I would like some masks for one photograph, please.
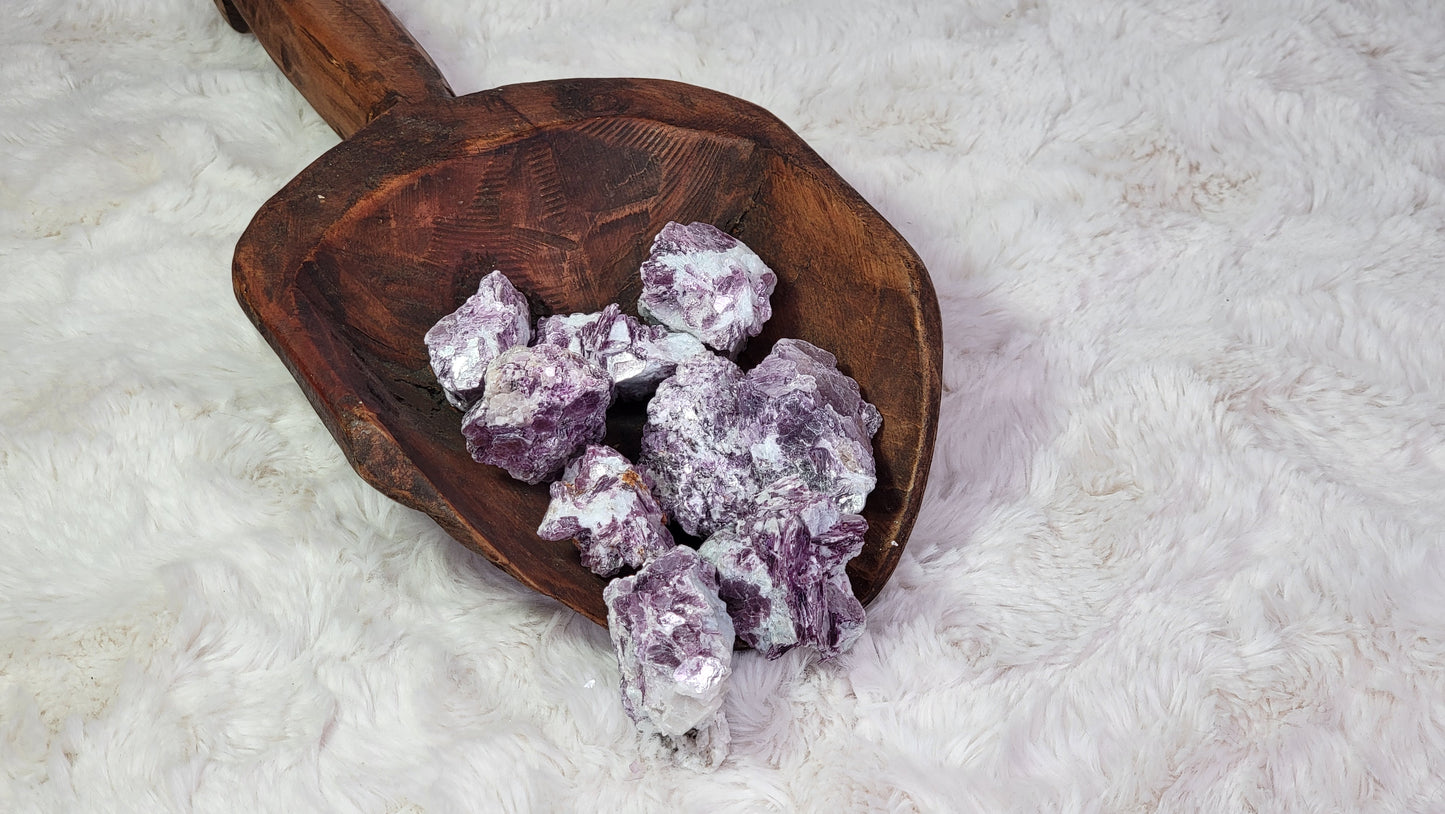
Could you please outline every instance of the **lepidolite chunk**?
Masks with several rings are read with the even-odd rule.
[[[861,513],[867,496],[877,484],[872,439],[881,425],[880,411],[861,397],[857,383],[837,369],[834,355],[803,340],[781,338],[764,360],[748,372],[738,389],[740,414],[748,417],[756,432],[750,448],[757,482],[767,484],[787,475],[797,475],[813,490],[832,496],[844,512]]]
[[[513,347],[527,345],[531,338],[531,322],[527,301],[500,271],[493,271],[482,279],[476,292],[455,311],[439,320],[424,336],[433,371],[449,402],[459,409],[467,410],[482,393],[487,366],[501,353]]]
[[[604,590],[609,631],[616,650],[624,709],[643,735],[657,740],[660,748],[674,751],[679,763],[701,767],[715,766],[725,755],[730,734],[721,709],[731,671],[734,628],[719,594],[715,571],[691,549],[680,545],[650,561],[638,574],[613,580]]]
[[[739,412],[738,389],[744,376],[740,368],[728,359],[709,353],[680,362],[674,376],[661,384],[647,407],[647,420],[642,432],[639,466],[654,480],[659,502],[687,533],[704,537],[734,521],[747,510],[759,486],[753,474],[750,448],[753,442],[743,415]]]
[[[695,336],[712,348],[732,355],[738,352],[749,337],[757,335],[772,313],[770,298],[778,280],[775,274],[746,244],[706,223],[679,224],[670,221],[654,239],[649,257],[640,267],[643,289],[637,308],[643,317]]]
[[[678,363],[687,358],[707,352],[700,340],[689,334],[672,331],[662,325],[648,325],[622,312],[617,304],[609,304],[601,312],[543,317],[537,324],[537,342],[567,347],[605,369],[612,380],[618,398],[640,399],[649,395],[659,382],[672,375]]]
[[[845,571],[846,563],[862,550],[867,523],[860,515],[840,512],[832,499],[812,490],[794,475],[772,484],[760,497],[751,513],[707,540],[697,554],[717,568],[720,595],[728,607],[738,637],[768,658],[776,658],[796,646],[812,646],[826,659],[847,650],[864,630],[864,609],[853,593]]]
[[[584,445],[600,442],[604,435],[606,413],[611,397],[611,382],[604,372],[577,354],[552,344],[532,347],[514,347],[497,356],[487,368],[482,398],[463,416],[462,429],[470,455],[477,461],[502,467],[513,477],[534,485],[556,474]]]
[[[606,446],[589,444],[583,454],[568,464],[561,479],[550,485],[551,502],[538,530],[539,537],[551,540],[574,539],[583,565],[600,576],[611,577],[624,568],[640,568],[649,560],[676,545],[666,526],[666,517],[652,494],[650,481],[621,454]]]

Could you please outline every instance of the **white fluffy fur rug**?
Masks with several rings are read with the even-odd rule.
[[[0,809],[19,812],[970,811],[1443,811],[1445,800],[1445,3],[1299,0],[394,0],[392,5],[461,93],[534,78],[623,75],[675,78],[749,98],[789,123],[905,233],[930,268],[943,304],[946,394],[931,486],[917,529],[856,650],[833,662],[739,656],[728,711],[735,742],[725,766],[707,775],[639,761],[605,631],[519,586],[419,515],[382,499],[354,475],[292,380],[234,303],[228,271],[233,244],[258,205],[335,140],[250,38],[231,32],[207,0],[10,0],[0,47]]]

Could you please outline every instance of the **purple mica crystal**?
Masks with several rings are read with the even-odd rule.
[[[844,512],[861,512],[867,496],[877,483],[871,439],[882,423],[878,409],[862,399],[857,383],[837,370],[835,356],[809,343],[794,339],[780,339],[768,356],[747,374],[738,389],[739,409],[756,430],[750,449],[755,475],[759,483],[770,483],[785,475],[798,475],[810,488],[833,497]]]
[[[605,373],[572,351],[551,345],[513,347],[495,358],[487,368],[483,396],[463,417],[462,429],[468,451],[479,462],[500,466],[515,478],[534,484],[544,481],[561,469],[570,457],[587,444],[599,442],[604,435],[606,412],[610,402],[611,384]]]
[[[638,472],[624,456],[607,446],[589,445],[582,455],[567,465],[562,479],[550,486],[551,502],[538,530],[539,537],[550,540],[575,539],[583,565],[600,576],[612,576],[624,567],[637,568],[676,545],[666,527],[666,517],[651,492],[651,484],[645,474]]]
[[[697,337],[672,331],[661,325],[647,325],[622,312],[617,304],[609,304],[601,312],[545,317],[538,321],[537,344],[554,344],[571,349],[605,369],[614,383],[616,394],[621,398],[641,399],[650,394],[659,382],[671,376],[680,361],[707,351]]]
[[[656,482],[658,500],[687,533],[704,537],[729,524],[746,511],[759,488],[752,469],[748,428],[738,409],[738,389],[744,373],[729,359],[706,353],[679,363],[675,375],[661,384],[647,407],[647,421],[642,432],[639,466]]]
[[[772,313],[769,300],[778,278],[753,251],[737,239],[706,223],[694,223],[686,226],[670,221],[653,240],[649,258],[640,267],[643,289],[637,308],[643,317],[695,336],[712,348],[730,354],[737,353],[748,338],[757,335]]]
[[[624,709],[643,735],[660,739],[662,748],[673,750],[679,762],[703,767],[714,766],[725,756],[729,733],[721,709],[731,671],[734,628],[718,592],[718,583],[713,568],[688,547],[677,546],[650,561],[639,573],[611,581],[603,592],[608,611],[608,628],[616,650]]]
[[[477,291],[454,312],[442,318],[424,336],[433,371],[449,402],[459,409],[466,410],[482,395],[485,371],[492,360],[509,348],[527,345],[531,337],[530,311],[526,300],[500,271],[493,271],[481,280]]]
[[[848,649],[863,632],[864,608],[854,595],[845,571],[846,563],[862,550],[867,523],[860,515],[840,512],[832,499],[810,489],[794,475],[772,484],[759,498],[752,513],[709,538],[698,551],[699,556],[717,568],[721,597],[726,603],[739,638],[768,658],[776,658],[796,646],[812,646],[826,659]]]

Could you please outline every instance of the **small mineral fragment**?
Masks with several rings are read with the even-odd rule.
[[[588,444],[599,442],[604,436],[606,412],[610,402],[611,384],[605,373],[574,352],[552,345],[514,347],[497,356],[486,369],[483,397],[463,416],[462,429],[470,455],[479,462],[501,466],[516,478],[535,485],[557,473],[571,456]]]
[[[689,334],[676,332],[660,325],[648,325],[622,312],[617,304],[609,304],[601,312],[545,317],[538,321],[537,342],[560,345],[580,354],[606,370],[614,383],[616,395],[620,398],[639,399],[649,396],[658,383],[672,375],[679,361],[706,352],[702,342]]]
[[[769,300],[778,278],[751,249],[732,236],[706,223],[679,224],[671,221],[655,236],[648,259],[640,266],[643,288],[637,309],[644,318],[693,335],[716,350],[735,355],[749,337],[757,335],[772,313]]]
[[[651,492],[651,482],[621,454],[606,446],[590,444],[582,454],[567,465],[562,479],[550,485],[551,502],[538,530],[539,537],[550,540],[575,539],[583,565],[600,576],[611,577],[625,567],[636,569],[676,545],[666,526],[666,517]]]
[[[604,590],[609,630],[617,654],[624,709],[647,739],[660,739],[662,748],[674,750],[678,762],[700,768],[715,766],[724,758],[728,742],[727,722],[721,710],[731,669],[734,629],[723,602],[718,598],[718,583],[712,567],[686,546],[677,546],[652,560],[635,575],[612,580]]]
[[[458,409],[467,410],[481,396],[486,369],[493,359],[511,347],[527,345],[531,338],[530,314],[527,301],[500,271],[494,271],[481,279],[477,292],[468,298],[456,311],[443,317],[424,336],[433,371],[449,402]]]
[[[756,431],[750,449],[756,480],[764,485],[790,474],[799,476],[811,488],[834,498],[843,512],[860,513],[868,495],[877,483],[871,439],[882,423],[878,409],[862,399],[857,383],[837,369],[835,356],[809,343],[798,339],[780,339],[764,360],[747,373],[738,389],[739,413],[748,417]]]
[[[711,354],[705,354],[680,362],[674,376],[660,384],[647,407],[647,420],[642,432],[639,466],[654,480],[659,503],[687,533],[704,537],[734,521],[745,512],[760,487],[753,475],[750,448],[752,443],[745,420],[738,410],[738,389],[744,374],[731,360]]]
[[[797,646],[812,646],[826,659],[848,649],[862,632],[865,612],[853,593],[845,571],[846,563],[862,550],[867,523],[860,515],[840,512],[833,500],[808,488],[797,476],[786,476],[761,494],[751,513],[708,539],[698,551],[699,556],[717,568],[721,596],[727,605],[738,637],[768,658],[775,658]]]

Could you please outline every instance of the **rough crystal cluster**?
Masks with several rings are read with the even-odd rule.
[[[718,597],[718,583],[713,568],[688,547],[678,546],[655,558],[636,575],[612,580],[604,591],[610,634],[617,653],[624,707],[644,735],[660,738],[662,747],[675,750],[680,763],[702,767],[715,766],[724,756],[730,734],[721,710],[730,673],[735,630],[723,603]]]
[[[867,523],[860,515],[840,512],[832,498],[812,490],[798,476],[787,476],[768,487],[759,497],[751,513],[709,538],[697,553],[717,569],[721,598],[725,601],[739,638],[770,659],[797,646],[813,646],[825,659],[847,650],[862,632],[865,612],[853,593],[845,571],[845,564],[862,550]]]
[[[750,448],[753,436],[738,409],[738,389],[744,373],[728,359],[707,353],[680,363],[674,376],[660,384],[647,409],[648,416],[642,435],[639,465],[656,481],[658,500],[688,534],[705,536],[730,523],[745,511],[760,487],[753,475]]]
[[[717,356],[699,357],[680,364],[674,377],[661,384],[649,405],[639,464],[655,480],[660,503],[689,534],[707,536],[749,512],[753,499],[762,488],[787,475],[799,476],[811,489],[833,498],[842,512],[858,513],[877,482],[871,440],[882,422],[878,410],[862,399],[856,383],[837,370],[834,356],[801,340],[779,339],[770,355],[746,375],[727,359]]]
[[[643,317],[698,337],[711,348],[734,355],[749,337],[756,336],[771,315],[770,298],[778,279],[756,254],[739,240],[706,223],[685,225],[669,222],[654,239],[648,259],[640,266],[643,288],[637,309]]]
[[[877,484],[871,440],[881,425],[881,416],[876,407],[862,399],[856,382],[838,371],[835,356],[803,340],[781,339],[763,361],[747,373],[739,390],[739,410],[757,430],[750,448],[756,480],[767,485],[788,474],[799,475],[808,486],[834,498],[844,512],[861,513],[867,496]]]
[[[551,502],[538,530],[539,537],[551,540],[575,539],[584,566],[601,576],[612,576],[624,568],[640,568],[649,560],[676,545],[666,526],[666,517],[651,492],[651,482],[622,455],[606,446],[589,445],[583,454],[568,464],[562,478],[550,486]]]
[[[528,302],[500,271],[493,271],[482,279],[476,292],[455,311],[439,320],[424,336],[433,371],[449,402],[459,409],[467,410],[482,393],[484,377],[489,363],[504,351],[514,347],[527,345],[532,337]]]
[[[605,418],[611,395],[611,383],[605,373],[574,352],[552,345],[515,347],[502,353],[487,367],[482,398],[463,416],[462,429],[467,448],[476,461],[501,466],[513,477],[534,485],[556,474],[584,445],[600,442],[605,432]]]
[[[611,303],[600,312],[543,317],[537,324],[537,344],[554,344],[568,348],[604,368],[612,380],[618,397],[640,399],[650,394],[659,382],[671,376],[680,361],[707,352],[702,343],[692,335],[673,331],[661,325],[649,325],[621,312],[620,306]]]

